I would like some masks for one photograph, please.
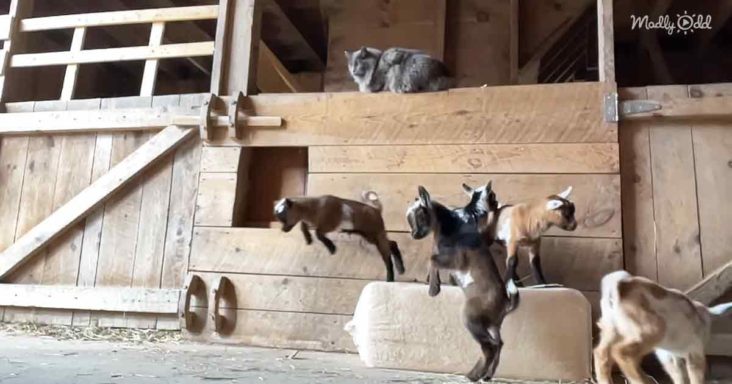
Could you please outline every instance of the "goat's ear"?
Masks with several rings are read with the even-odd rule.
[[[427,208],[431,208],[432,207],[431,198],[429,194],[426,189],[422,186],[418,186],[418,193],[421,205],[422,205]]]
[[[564,199],[568,199],[574,187],[570,186],[562,192],[558,194],[558,196]]]
[[[552,199],[553,200],[548,200],[546,204],[546,209],[549,211],[554,210],[562,206],[563,204],[564,203],[560,200]]]
[[[491,192],[492,190],[492,180],[489,180],[485,187],[486,192]]]
[[[474,189],[465,183],[463,183],[462,186],[463,189],[469,196],[473,194]]]

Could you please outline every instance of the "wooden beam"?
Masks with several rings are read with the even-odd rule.
[[[0,284],[0,306],[31,308],[65,309],[99,311],[143,313],[161,313],[176,314],[181,291],[177,289],[159,289],[120,287],[88,287],[18,284]]]
[[[30,99],[33,92],[33,87],[27,84],[23,84],[21,79],[17,77],[9,76],[10,70],[10,57],[16,52],[23,51],[27,38],[27,34],[20,33],[17,21],[22,19],[31,15],[34,7],[34,0],[11,0],[8,14],[10,18],[7,36],[3,44],[2,53],[2,58],[0,72],[3,76],[0,76],[0,102],[5,102],[11,97],[22,100],[26,100]]]
[[[267,67],[258,68],[258,86],[262,92],[274,92],[271,90],[267,90],[267,83],[269,82],[262,80],[266,77],[274,75],[289,91],[294,93],[305,92],[304,87],[299,83],[298,79],[291,74],[284,66],[276,56],[263,41],[260,41],[260,57],[261,55],[260,65],[264,65]],[[279,90],[274,90],[275,92],[282,92]]]
[[[245,95],[251,95],[256,93],[257,66],[261,24],[262,8],[260,0],[232,0],[233,7],[229,11],[231,35],[238,37],[229,40],[227,45],[222,49],[227,50],[228,60],[222,61],[222,86],[218,95],[235,95],[241,92]]]
[[[731,261],[706,277],[686,291],[686,294],[691,298],[707,305],[709,305],[725,293],[732,288],[732,261]]]
[[[520,48],[519,39],[519,21],[520,17],[519,6],[519,0],[510,0],[510,45],[509,49],[510,83],[513,84],[518,84],[519,80],[519,52]]]
[[[82,219],[95,208],[105,201],[128,182],[159,159],[183,142],[196,134],[196,130],[181,128],[177,126],[169,126],[148,141],[104,175],[21,237],[0,255],[0,279],[4,279],[45,246],[68,228]]]
[[[214,54],[214,42],[193,42],[195,43],[169,44],[154,47],[148,46],[84,50],[79,52],[56,52],[25,54],[14,55],[9,61],[12,68],[76,64],[128,61],[139,60],[207,56]]]
[[[152,9],[106,12],[78,14],[23,19],[20,23],[20,31],[28,32],[81,27],[94,27],[135,24],[142,24],[162,22],[189,21],[215,19],[218,12],[218,5],[198,6]]]
[[[446,38],[447,10],[447,0],[437,0],[436,23],[436,33],[435,54],[437,58],[444,62],[445,60],[445,42]],[[517,0],[511,0],[514,1],[519,1]]]
[[[215,39],[215,44],[211,76],[211,82],[210,93],[217,95],[222,94],[230,54],[229,45],[232,27],[232,23],[231,19],[233,12],[233,0],[220,0],[218,11]]]
[[[614,43],[613,20],[613,0],[597,0],[598,40],[598,66],[599,80],[602,82],[615,83],[615,64]]]
[[[732,96],[723,96],[719,97],[692,98],[680,97],[672,97],[659,100],[649,100],[657,102],[660,105],[661,109],[655,111],[630,115],[623,115],[622,119],[631,119],[653,117],[666,117],[681,118],[700,117],[730,119],[730,112],[732,109]]]
[[[78,71],[78,64],[69,64],[66,68],[61,95],[61,100],[70,100],[73,98],[75,89]],[[70,51],[73,52],[77,52],[82,51],[86,34],[86,27],[76,27],[74,31],[72,39]]]
[[[277,52],[281,49],[285,49],[291,57],[308,62],[311,71],[319,71],[325,68],[323,61],[307,40],[292,22],[279,5],[276,0],[257,0],[261,7],[267,33],[267,42],[272,49]]]
[[[7,14],[5,15],[0,15],[0,40],[7,40],[10,38],[10,34],[12,25],[12,19],[11,15]]]
[[[0,135],[39,133],[63,133],[110,130],[121,131],[159,129],[171,124],[174,109],[162,108],[131,108],[130,109],[108,110],[36,112],[0,114]]]
[[[140,96],[152,96],[154,92],[159,61],[158,59],[148,59],[145,63],[141,85]],[[149,40],[149,47],[159,47],[163,40],[163,36],[165,31],[165,22],[156,22],[152,24]]]

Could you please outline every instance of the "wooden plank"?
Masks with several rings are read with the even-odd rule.
[[[199,138],[194,138],[181,145],[176,152],[173,162],[170,203],[168,214],[163,263],[161,277],[161,288],[179,288],[183,286],[188,269],[196,199],[198,187],[201,152],[201,147]],[[202,99],[201,95],[182,95],[180,102],[182,108],[200,107]],[[158,329],[180,329],[180,324],[177,317],[169,318],[158,317],[157,325]]]
[[[233,173],[237,172],[242,149],[241,148],[227,147],[206,147],[201,150],[201,160],[200,162],[201,172],[224,172]]]
[[[182,111],[169,108],[129,108],[131,109],[91,111],[64,111],[0,114],[0,134],[20,134],[24,135],[36,133],[73,133],[108,130],[119,131],[136,131],[153,129],[158,130],[171,124],[172,116]]]
[[[418,185],[424,185],[429,191],[433,198],[450,206],[464,206],[468,200],[460,186],[463,182],[473,186],[482,185],[491,179],[499,200],[504,203],[510,203],[543,197],[560,192],[571,185],[574,189],[571,199],[575,202],[578,227],[574,232],[568,232],[553,227],[546,233],[555,236],[621,238],[620,176],[616,175],[592,175],[588,174],[574,175],[569,174],[539,175],[495,174],[448,174],[436,175],[414,174],[312,174],[308,175],[307,195],[331,194],[345,198],[358,199],[363,190],[373,190],[378,193],[384,207],[383,215],[388,231],[409,231],[409,226],[404,217],[407,206],[416,198]]]
[[[136,246],[134,253],[131,287],[156,288],[161,286],[161,270],[163,265],[165,241],[172,180],[173,152],[162,157],[159,162],[151,166],[143,175],[139,220],[137,227]],[[156,317],[151,315],[135,315],[126,317],[126,328],[156,328]],[[180,101],[180,95],[169,95],[153,97],[153,106],[164,105],[178,106]]]
[[[236,326],[231,334],[223,336],[213,332],[211,322],[207,322],[202,333],[195,335],[186,332],[187,338],[195,341],[231,344],[241,344],[264,347],[306,349],[336,352],[356,352],[351,336],[342,329],[353,316],[286,312],[262,311],[236,310]]]
[[[84,230],[77,282],[77,286],[95,286],[101,239],[103,221],[104,207],[101,206],[94,209],[87,217],[84,224]],[[109,134],[101,133],[96,135],[96,141],[94,149],[94,158],[90,182],[91,184],[108,172],[111,165],[111,158],[113,139],[113,135]],[[72,325],[77,326],[90,326],[91,313],[77,311],[73,314]],[[100,108],[102,100],[100,99],[95,109]],[[113,107],[112,103],[107,102],[105,107]]]
[[[732,147],[732,132],[728,125],[718,124],[692,127],[692,139],[694,150],[694,155],[699,214],[699,223],[701,238],[702,263],[704,276],[708,275],[731,259],[732,242],[728,226],[732,219],[732,180],[730,176],[732,165],[730,154]]]
[[[247,95],[256,94],[257,65],[260,36],[262,8],[262,2],[253,0],[232,0],[233,9],[229,10],[231,23],[231,36],[237,37],[228,40],[228,59],[222,63],[226,71],[220,92],[221,95],[237,95],[240,91]]]
[[[54,52],[19,54],[13,55],[10,60],[10,66],[14,68],[60,65],[98,63],[156,59],[163,59],[204,56],[211,56],[214,51],[214,42],[194,42],[192,43],[166,44],[154,47],[144,46],[116,48],[90,49],[77,52]]]
[[[602,82],[615,83],[615,64],[614,39],[613,4],[613,0],[597,0],[598,40],[598,66],[599,80]]]
[[[309,172],[314,173],[338,172],[343,173],[357,172],[362,173],[396,172],[411,173],[475,173],[480,172],[503,173],[619,173],[618,144],[609,143],[603,144],[539,144],[451,145],[396,146],[318,146],[309,148]]]
[[[604,121],[602,110],[603,85],[599,83],[568,83],[563,84],[455,89],[443,92],[402,95],[383,93],[371,94],[347,93],[258,95],[247,98],[247,108],[259,116],[282,116],[284,123],[281,129],[249,127],[244,139],[237,143],[228,137],[227,129],[216,129],[216,139],[207,145],[296,146],[390,144],[441,144],[538,143],[617,142],[617,126]]]
[[[176,313],[180,294],[180,290],[172,289],[153,289],[113,287],[101,288],[67,286],[57,285],[53,286],[21,284],[1,284],[0,289],[0,305],[15,307],[32,308],[68,309],[102,311],[153,313]]]
[[[689,289],[686,292],[689,297],[702,302],[708,306],[721,296],[727,292],[732,284],[732,262],[727,262],[727,263],[708,275],[706,278],[695,284]]]
[[[352,315],[363,287],[368,284],[368,280],[303,277],[295,276],[255,275],[226,274],[236,288],[237,294],[234,308],[252,310],[318,313],[329,314]],[[221,274],[213,273],[201,273],[200,275],[209,288]],[[223,308],[232,308],[226,304]]]
[[[172,126],[166,129],[141,147],[136,153],[126,159],[108,173],[30,230],[10,247],[2,253],[0,264],[0,278],[5,278],[21,264],[32,256],[67,228],[77,222],[131,179],[145,169],[148,165],[162,156],[194,133],[188,130]],[[19,234],[24,232],[23,226],[19,226]],[[117,249],[112,248],[116,253]]]
[[[692,138],[691,129],[688,125],[661,121],[654,122],[650,129],[650,147],[653,184],[653,197],[657,256],[658,264],[658,281],[663,285],[679,289],[686,289],[702,278],[702,258],[699,240],[699,227]],[[665,87],[648,87],[648,97],[652,99],[662,99],[670,96],[683,97],[687,94],[687,86],[667,86]]]
[[[8,100],[29,100],[33,99],[33,88],[24,83],[28,80],[22,76],[13,76],[13,71],[10,67],[9,62],[10,57],[17,52],[22,52],[26,50],[28,34],[21,33],[17,21],[32,15],[34,6],[35,0],[10,0],[9,13],[11,20],[8,33],[8,38],[4,41],[2,50],[3,54],[0,64],[2,68],[2,76],[0,76],[0,102],[5,102]]]
[[[61,138],[52,136],[30,137],[28,144],[28,154],[26,160],[22,191],[15,234],[15,243],[7,248],[0,256],[0,265],[7,260],[3,256],[13,249],[24,235],[53,211],[53,198],[59,161]],[[10,275],[1,276],[0,280],[8,282],[27,284],[41,283],[43,277],[45,258],[48,250],[42,249],[41,255],[23,268]],[[35,311],[8,308],[4,315],[4,322],[26,322],[35,320]],[[42,111],[50,109],[65,108],[65,102],[53,101],[46,102],[35,102],[34,111]]]
[[[648,124],[638,121],[622,120],[620,124],[619,136],[620,140],[621,186],[623,225],[623,237],[625,261],[625,268],[632,274],[646,277],[655,281],[658,277],[656,254],[656,247],[652,176],[651,169],[650,136]],[[619,93],[623,99],[647,99],[646,87],[630,89],[620,89]]]
[[[145,61],[140,94],[142,96],[152,96],[154,92],[157,75],[159,60],[155,59],[150,59]],[[149,40],[149,47],[159,47],[162,42],[165,29],[165,22],[156,22],[152,24]]]
[[[231,38],[233,7],[232,2],[235,0],[220,0],[217,15],[217,20],[215,36],[215,44],[211,74],[211,82],[210,93],[218,95],[222,94],[225,79],[228,73],[228,63],[230,55],[229,42]]]
[[[3,185],[0,189],[0,251],[4,250],[14,242],[22,192],[23,179],[25,174],[29,140],[28,137],[0,137],[0,185]],[[28,103],[19,110],[33,110],[34,103]],[[5,308],[0,307],[0,319],[4,318]]]
[[[368,280],[384,280],[385,268],[376,249],[355,236],[329,234],[338,248],[336,255],[330,255],[322,244],[306,245],[301,233],[295,230],[285,234],[278,229],[260,228],[199,228],[194,229],[190,266],[191,271],[332,278]],[[542,261],[550,281],[564,284],[573,288],[588,290],[598,290],[599,278],[607,273],[622,268],[622,247],[619,239],[587,239],[546,236],[542,242]],[[406,233],[389,233],[390,238],[398,243],[405,263],[406,273],[395,277],[399,281],[412,282],[417,281],[424,282],[427,275],[431,241],[415,241]],[[493,247],[494,258],[501,270],[505,264],[505,251],[498,247]],[[521,275],[529,275],[528,258],[522,251],[520,266]]]
[[[78,70],[79,66],[76,64],[67,65],[61,93],[61,100],[70,100],[73,98],[76,85]],[[76,27],[74,31],[71,44],[70,51],[74,52],[78,52],[83,49],[86,33],[86,27]]]
[[[237,173],[205,173],[201,172],[200,177],[196,206],[195,220],[194,222],[196,226],[222,226],[227,227],[232,225],[234,206],[236,197]]]
[[[725,229],[732,218],[732,199],[727,191],[732,190],[732,181],[729,177],[731,166],[729,155],[732,145],[732,133],[729,129],[729,125],[719,122],[705,122],[692,127],[692,140],[694,148],[696,179],[698,197],[703,272],[705,277],[730,260],[729,250],[732,249],[732,240]],[[691,97],[699,97],[699,100],[713,101],[718,98],[732,96],[732,84],[718,84],[690,86],[689,90]]]
[[[5,14],[7,15],[0,15],[0,40],[7,40],[10,38],[10,34],[12,18],[10,14]]]
[[[20,30],[25,32],[82,27],[93,27],[134,24],[145,24],[150,23],[215,19],[218,12],[218,5],[198,6],[119,11],[54,16],[22,19],[20,23]]]
[[[61,137],[61,151],[53,198],[53,211],[58,209],[89,185],[92,171],[96,139],[96,135],[70,135]],[[45,285],[76,285],[83,239],[84,224],[79,223],[62,234],[55,240],[49,243],[45,259],[41,283]],[[63,311],[39,310],[36,314],[35,322],[46,324],[53,324],[72,325],[72,313]],[[99,105],[99,100],[74,102],[72,106],[67,105],[67,108],[77,108],[94,104]]]
[[[321,57],[315,50],[308,40],[301,32],[302,25],[299,27],[293,23],[276,0],[259,0],[262,10],[262,29],[266,31],[263,35],[272,49],[276,52],[285,53],[288,61],[295,61],[302,66],[303,70],[321,72],[325,66]],[[321,11],[320,20],[326,18]],[[290,6],[291,11],[298,8]]]

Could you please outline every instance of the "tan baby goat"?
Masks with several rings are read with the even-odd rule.
[[[650,280],[642,277],[635,277],[624,271],[617,271],[606,275],[601,281],[601,317],[598,323],[601,336],[600,341],[594,352],[595,370],[599,384],[612,384],[611,373],[614,362],[618,365],[631,384],[650,383],[640,368],[641,359],[647,354],[654,352],[675,384],[685,383],[684,369],[691,384],[704,384],[705,364],[705,345],[709,337],[711,321],[715,317],[732,313],[732,303],[721,304],[710,308],[690,299],[679,291],[665,288]]]

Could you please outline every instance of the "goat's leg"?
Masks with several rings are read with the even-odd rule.
[[[396,269],[399,274],[405,274],[405,269],[401,253],[399,249],[398,244],[394,241],[388,240],[388,237],[386,240],[388,241],[390,250]]]
[[[543,274],[541,266],[539,251],[539,246],[538,241],[536,244],[532,244],[529,249],[529,255],[532,272],[533,277],[536,283],[541,285],[546,284],[546,280]]]
[[[517,273],[518,259],[518,245],[515,241],[510,241],[506,246],[507,251],[506,268],[504,279],[505,282],[507,282],[512,279],[517,286],[523,286],[519,278]]]
[[[467,302],[465,312],[465,326],[475,340],[480,344],[483,355],[466,376],[470,380],[474,382],[480,380],[489,380],[493,373],[497,364],[496,358],[497,346],[500,341],[495,340],[488,330],[487,324],[480,315],[471,314],[476,308],[469,308],[470,303]]]
[[[667,351],[660,349],[655,350],[655,354],[662,365],[664,369],[672,380],[673,384],[682,384],[686,383],[685,375],[683,368],[683,360],[675,356]]]
[[[439,269],[432,263],[430,263],[428,274],[428,278],[427,279],[429,284],[429,288],[428,293],[431,298],[439,294],[441,289],[441,279],[439,273]]]
[[[391,253],[391,249],[390,244],[388,240],[385,235],[377,239],[377,246],[378,250],[381,255],[386,268],[387,273],[386,282],[394,282],[394,267],[392,262]]]
[[[704,352],[700,351],[701,352],[690,354],[686,360],[687,373],[688,375],[690,384],[703,384],[704,380],[706,365],[706,360]]]
[[[312,244],[312,238],[308,224],[306,224],[303,220],[300,224],[300,228],[304,236],[305,240],[308,245]]]
[[[611,354],[621,370],[631,384],[649,384],[651,383],[640,367],[640,362],[643,356],[649,352],[650,352],[644,344],[636,341],[630,342],[622,342],[612,347]]]
[[[614,363],[611,353],[611,349],[615,343],[620,339],[612,326],[602,326],[602,318],[598,324],[600,328],[600,340],[597,346],[594,350],[594,363],[596,378],[598,384],[612,384],[611,374]]]
[[[321,230],[316,229],[315,234],[316,234],[316,238],[323,243],[331,254],[335,254],[336,252],[336,248],[335,244],[320,231]]]

